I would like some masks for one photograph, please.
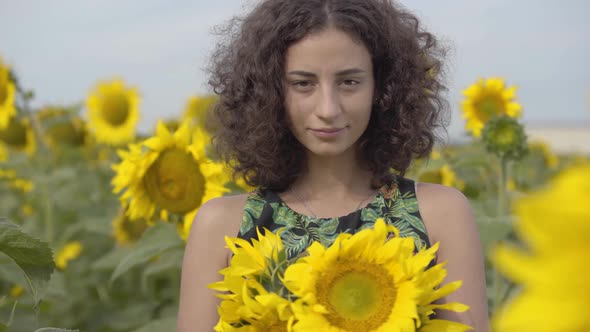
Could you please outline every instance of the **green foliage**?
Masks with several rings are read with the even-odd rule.
[[[0,251],[9,257],[21,268],[24,273],[24,277],[31,293],[33,295],[35,306],[37,306],[40,300],[40,294],[50,277],[55,268],[55,264],[52,257],[52,252],[46,243],[21,231],[17,225],[11,223],[4,219],[0,219]]]

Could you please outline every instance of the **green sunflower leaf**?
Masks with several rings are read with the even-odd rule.
[[[174,226],[167,223],[159,223],[146,231],[142,237],[136,244],[133,250],[121,260],[115,269],[110,280],[111,283],[119,277],[131,269],[139,265],[146,264],[155,257],[164,253],[184,246],[184,242],[180,239]]]
[[[34,300],[34,305],[36,310],[41,299],[41,295],[55,268],[55,264],[53,260],[53,254],[47,243],[21,231],[19,226],[12,223],[5,219],[0,219],[0,251],[12,259],[20,268],[24,273],[24,277],[29,290]]]

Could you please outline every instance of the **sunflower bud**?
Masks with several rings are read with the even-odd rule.
[[[485,126],[482,133],[482,138],[487,150],[502,158],[513,160],[521,159],[528,152],[527,144],[527,140],[524,127],[515,119],[506,115],[492,118]]]

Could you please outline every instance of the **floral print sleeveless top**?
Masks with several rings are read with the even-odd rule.
[[[419,212],[414,180],[399,177],[395,177],[393,181],[382,186],[372,201],[364,207],[357,210],[345,216],[330,218],[317,218],[301,214],[289,208],[275,192],[258,188],[249,193],[243,213],[242,221],[238,236],[249,241],[257,238],[256,228],[267,228],[275,233],[282,228],[281,236],[288,258],[293,258],[299,256],[310,246],[313,241],[317,241],[326,247],[330,246],[341,232],[353,233],[366,228],[372,228],[377,218],[381,217],[387,223],[395,226],[400,232],[400,237],[413,237],[415,244],[415,250],[431,247],[426,229]]]

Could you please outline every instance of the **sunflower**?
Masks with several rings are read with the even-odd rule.
[[[128,150],[121,150],[117,152],[123,161],[113,166],[116,174],[112,181],[114,194],[123,192],[120,198],[123,204],[128,206],[127,214],[132,219],[144,218],[149,221],[158,212],[161,219],[168,220],[169,213],[181,216],[192,213],[208,200],[222,195],[229,191],[224,186],[223,165],[213,162],[206,158],[205,151],[206,141],[199,128],[194,128],[192,136],[188,125],[184,124],[172,135],[160,121],[158,125],[156,136],[150,138],[139,144],[130,144]]]
[[[143,219],[135,220],[131,220],[123,210],[112,221],[113,231],[112,233],[118,245],[123,246],[133,243],[140,239],[144,232],[148,228],[148,224]]]
[[[113,145],[119,145],[127,143],[135,139],[136,125],[139,119],[139,106],[140,98],[135,88],[128,88],[123,81],[119,79],[110,81],[100,82],[88,96],[86,102],[89,118],[89,126],[91,130],[96,138],[97,142]]]
[[[523,125],[521,124],[515,119],[506,115],[500,115],[492,118],[486,123],[482,131],[482,140],[487,151],[491,152],[500,157],[512,160],[519,160],[528,152],[527,143],[527,137]]]
[[[167,129],[172,132],[174,132],[178,130],[182,123],[175,119],[169,119],[167,120],[163,120],[162,122]],[[155,134],[157,131],[157,125],[154,131]]]
[[[222,300],[219,309],[220,320],[215,329],[217,331],[287,331],[294,319],[289,302],[282,294],[274,292],[268,292],[267,287],[272,288],[280,283],[280,276],[274,272],[279,270],[287,262],[283,245],[279,234],[265,230],[264,235],[257,229],[258,237],[251,242],[238,238],[226,238],[227,247],[233,252],[230,266],[219,272],[225,277],[222,281],[211,284],[209,288],[225,293],[218,295]]]
[[[193,125],[197,125],[202,126],[205,122],[205,118],[207,113],[218,100],[217,96],[210,95],[208,96],[194,96],[190,97],[185,107],[183,114],[183,121],[191,123]]]
[[[4,129],[0,129],[0,140],[7,146],[12,149],[24,152],[31,156],[36,152],[36,145],[35,134],[28,118],[19,119],[15,118],[12,118]]]
[[[374,229],[365,229],[353,235],[345,233],[339,235],[332,246],[326,249],[316,241],[308,249],[309,254],[287,268],[284,279],[285,285],[297,297],[303,300],[295,302],[292,306],[297,321],[293,327],[293,331],[309,331],[313,330],[338,332],[351,331],[414,331],[420,327],[432,331],[468,331],[469,327],[461,324],[443,320],[431,320],[427,317],[436,309],[443,309],[455,311],[464,311],[468,307],[455,303],[436,305],[432,303],[460,287],[460,282],[453,282],[435,290],[445,277],[445,271],[441,263],[425,271],[437,250],[437,245],[414,254],[414,241],[410,238],[396,237],[387,241],[390,232],[399,233],[395,227],[388,225],[381,218],[376,221]]]
[[[63,247],[55,254],[55,262],[57,267],[61,270],[65,270],[69,262],[79,257],[82,251],[82,246],[81,242],[77,241],[69,242]]]
[[[460,190],[464,189],[465,184],[462,180],[457,177],[457,175],[451,168],[447,163],[441,167],[437,169],[422,172],[419,176],[419,181],[440,184],[451,187],[455,187]]]
[[[87,129],[84,121],[64,108],[57,106],[45,106],[35,115],[44,128],[44,139],[48,146],[49,146],[53,149],[59,148],[60,145],[66,145],[74,147],[84,145],[87,139]]]
[[[499,78],[490,78],[486,80],[480,78],[478,82],[472,85],[462,92],[467,98],[462,102],[463,116],[467,121],[466,129],[471,132],[473,136],[479,137],[483,128],[490,118],[495,116],[504,115],[511,117],[519,117],[521,113],[522,109],[521,105],[514,101],[515,95],[516,87],[505,88],[505,82]]]
[[[16,109],[14,103],[15,102],[16,88],[14,83],[11,78],[10,74],[10,70],[8,66],[5,65],[0,57],[0,129],[3,129],[7,127],[11,119],[16,116]]]
[[[547,188],[534,193],[515,202],[515,213],[518,218],[515,228],[518,236],[529,249],[507,245],[500,245],[493,253],[492,258],[498,268],[509,278],[521,286],[523,290],[494,315],[493,322],[498,331],[534,331],[541,332],[558,331],[567,332],[590,331],[590,317],[587,312],[590,305],[590,267],[584,263],[590,260],[590,211],[587,206],[590,201],[590,163],[570,168],[556,177]]]

